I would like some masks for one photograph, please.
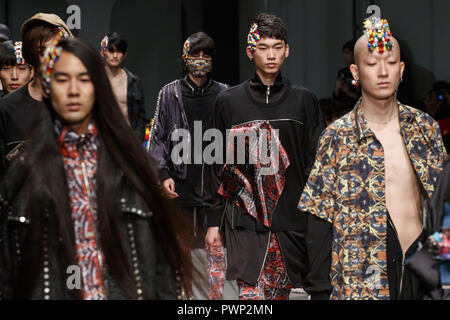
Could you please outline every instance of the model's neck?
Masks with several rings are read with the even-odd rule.
[[[256,72],[260,79],[263,84],[267,86],[271,86],[275,83],[275,79],[276,79],[280,71],[274,74],[270,73],[272,74],[265,73],[262,71],[258,69],[256,69]]]
[[[44,94],[40,77],[36,75],[35,74],[33,81],[28,84],[28,91],[31,97],[35,100],[39,101],[43,101],[43,94]]]
[[[386,99],[378,99],[369,96],[362,93],[361,107],[367,120],[367,121],[381,124],[386,123],[393,119],[398,113],[397,101],[395,96],[390,97]]]
[[[115,67],[112,67],[108,65],[106,65],[105,70],[106,68],[106,72],[109,78],[110,77],[115,77],[119,75],[121,73],[122,69],[120,66]]]
[[[188,76],[193,83],[198,87],[200,88],[201,87],[206,83],[208,77],[206,75],[202,77],[196,77],[194,76],[190,73],[188,73]]]

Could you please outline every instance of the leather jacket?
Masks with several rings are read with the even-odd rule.
[[[36,299],[41,300],[58,299],[74,299],[74,295],[68,284],[68,278],[72,275],[63,260],[64,254],[61,239],[51,226],[56,226],[45,213],[51,211],[53,206],[50,200],[45,207],[44,215],[48,221],[43,224],[43,234],[40,243],[35,245],[37,250],[42,250],[42,267],[31,297],[24,297],[19,294],[18,285],[21,274],[22,247],[27,231],[28,225],[33,222],[26,218],[25,209],[26,204],[21,187],[16,193],[14,184],[22,179],[24,170],[20,166],[16,166],[17,160],[8,172],[0,188],[0,215],[1,219],[0,230],[0,299]],[[120,180],[120,196],[116,201],[115,212],[120,241],[127,257],[138,288],[137,297],[153,299],[182,299],[178,278],[174,275],[169,265],[165,263],[163,254],[154,237],[154,230],[155,226],[152,221],[152,213],[144,206],[137,193],[131,186],[123,174]],[[124,299],[123,293],[106,269],[104,278],[106,298],[111,300]]]

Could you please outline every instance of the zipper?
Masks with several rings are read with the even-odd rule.
[[[266,95],[266,104],[269,104],[270,88],[270,86],[267,86]]]
[[[232,126],[232,128],[234,128],[238,126],[244,125],[255,122],[260,122],[283,121],[293,121],[298,123],[302,125],[303,125],[303,122],[300,121],[295,119],[291,119],[285,118],[287,119],[273,119],[257,120],[253,120],[237,124]]]
[[[104,285],[103,285],[105,293],[105,299],[107,300],[108,295],[107,282],[103,260],[103,258],[100,250],[98,249],[100,244],[98,240],[97,219],[97,215],[95,211],[94,213],[92,202],[92,197],[91,190],[89,184],[86,167],[84,161],[83,151],[81,145],[85,138],[84,133],[81,137],[80,141],[77,146],[78,151],[80,155],[81,164],[82,168],[83,179],[88,195],[89,208],[93,216],[94,235],[96,243],[97,249],[97,257],[102,274],[103,281]]]
[[[202,165],[201,180],[201,195],[203,199],[204,187],[204,167],[205,165],[203,161]]]
[[[404,270],[405,260],[405,256],[402,249],[402,255],[401,272],[400,284],[399,293],[399,298],[402,292],[403,282]],[[399,240],[398,234],[396,229],[393,223],[390,218],[391,217],[388,217],[388,221],[391,225],[397,237],[397,240]]]
[[[191,138],[189,133],[188,138],[188,144],[190,147],[188,151],[189,156],[189,160],[191,160],[187,162],[193,163],[192,162],[192,148],[190,142]],[[184,108],[181,108],[182,114],[186,124],[187,128],[190,134],[190,128]],[[187,173],[187,163],[184,163],[184,172]]]
[[[258,278],[258,280],[260,279],[262,272],[264,268],[267,257],[267,255],[271,239],[271,233],[272,235],[271,231],[269,231],[269,235],[267,244],[265,253],[263,263],[260,270]]]
[[[197,207],[194,207],[193,215],[194,215],[194,226],[193,235],[195,239],[197,236],[197,231],[196,233],[197,229]]]

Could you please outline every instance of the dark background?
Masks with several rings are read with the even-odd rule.
[[[199,31],[206,31],[216,42],[218,55],[215,62],[214,77],[218,80],[233,85],[250,77],[252,73],[252,67],[245,54],[246,38],[251,21],[260,11],[278,14],[288,25],[288,40],[291,47],[291,54],[282,70],[291,81],[309,86],[320,98],[330,97],[335,84],[337,70],[344,66],[341,48],[344,42],[361,35],[361,23],[367,15],[366,10],[369,5],[378,5],[381,9],[381,16],[389,20],[393,34],[399,39],[411,76],[411,91],[416,99],[423,99],[434,81],[443,80],[450,81],[450,0],[380,0],[376,1],[356,0],[205,0],[67,0],[0,0],[0,22],[10,26],[14,40],[20,40],[20,27],[24,20],[38,12],[57,13],[65,22],[71,16],[66,11],[69,5],[78,5],[81,10],[81,30],[74,30],[74,34],[89,42],[97,48],[104,35],[110,31],[118,31],[124,34],[129,42],[129,53],[124,65],[140,76],[143,82],[147,107],[153,111],[158,92],[163,85],[182,76],[181,58],[182,44],[189,34]]]

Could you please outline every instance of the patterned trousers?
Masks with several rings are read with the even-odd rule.
[[[221,299],[223,295],[223,290],[226,271],[226,264],[224,251],[223,246],[209,249],[205,247],[208,265],[207,267],[208,269],[209,295],[209,299],[214,300]]]
[[[241,280],[237,280],[237,284],[239,289],[239,300],[288,300],[292,286],[289,281],[283,260],[279,243],[277,239],[276,234],[272,233],[268,249],[266,258],[262,272],[255,286],[250,285]]]

